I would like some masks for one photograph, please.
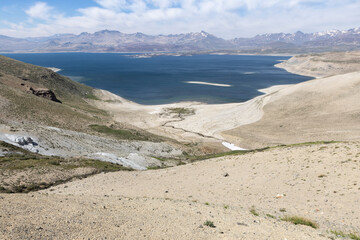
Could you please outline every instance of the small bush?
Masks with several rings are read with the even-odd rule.
[[[252,206],[251,210],[250,208],[250,213],[251,213],[255,216],[259,216],[259,213],[256,211],[254,206]]]
[[[319,228],[318,227],[318,224],[308,219],[302,217],[294,216],[288,216],[281,219],[281,220],[285,221],[290,222],[296,225],[302,225],[309,226],[315,229]]]
[[[212,228],[216,228],[216,227],[212,221],[211,221],[208,220],[204,222],[204,225]]]
[[[195,112],[195,110],[191,108],[167,108],[166,110],[171,113],[176,114],[180,115],[178,116],[187,115],[193,115]]]

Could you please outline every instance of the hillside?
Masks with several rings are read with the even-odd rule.
[[[253,148],[272,145],[295,143],[310,141],[327,140],[360,140],[360,128],[358,117],[360,114],[360,72],[356,72],[360,69],[359,52],[347,52],[345,53],[331,53],[297,56],[277,65],[295,73],[320,77],[323,76],[329,76],[286,87],[272,93],[267,102],[263,108],[264,113],[262,118],[256,122],[223,132],[223,136],[229,140],[243,146]]]
[[[151,106],[139,105],[103,90],[93,90],[45,69],[3,58],[5,65],[1,71],[0,104],[6,114],[0,116],[0,211],[0,239],[228,239],[360,239],[359,201],[360,139],[360,100],[360,72],[351,70],[358,69],[357,53],[328,53],[295,57],[279,66],[313,76],[327,76],[294,85],[278,86],[260,90],[265,94],[244,103],[211,105],[189,102]],[[61,103],[33,93],[24,85],[30,85],[35,89],[46,88],[52,91]],[[253,150],[224,152],[223,142],[231,143]],[[129,168],[148,171],[121,171]],[[319,62],[315,69],[309,62]]]
[[[360,71],[360,52],[356,51],[349,52],[332,52],[320,54],[299,55],[291,58],[287,61],[280,63],[275,66],[282,68],[288,71],[296,74],[312,76],[317,77],[323,77],[353,72]]]
[[[103,160],[123,165],[130,168],[141,169],[148,167],[161,165],[161,162],[153,157],[171,157],[183,153],[179,148],[187,149],[170,138],[161,137],[135,127],[128,123],[120,122],[114,122],[111,114],[97,107],[92,103],[98,99],[94,94],[94,89],[71,80],[48,69],[20,62],[0,55],[0,104],[1,108],[0,121],[0,140],[45,156],[74,157]]]
[[[236,143],[241,146],[253,148],[272,145],[285,144],[324,140],[328,141],[335,140],[360,140],[360,127],[358,118],[360,114],[360,72],[337,75],[313,80],[287,87],[272,94],[269,100],[263,109],[264,113],[260,120],[250,124],[241,126],[232,130],[223,132],[223,136],[231,141]]]
[[[0,194],[0,215],[2,219],[0,223],[0,239],[41,239],[45,238],[58,239],[83,239],[87,238],[106,239],[277,239],[343,239],[340,234],[358,239],[360,230],[359,211],[359,182],[357,175],[360,168],[359,143],[332,143],[281,147],[237,156],[229,156],[167,169],[137,172],[120,172],[98,175],[52,188],[48,190],[29,194],[8,195]],[[284,221],[286,215],[307,218],[317,229]]]

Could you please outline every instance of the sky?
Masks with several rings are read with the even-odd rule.
[[[126,33],[140,32],[151,35],[164,34],[172,34],[205,31],[226,39],[238,37],[252,37],[258,34],[283,32],[291,33],[299,30],[308,33],[334,29],[343,30],[360,27],[360,0],[37,0],[0,0],[0,35],[15,37],[33,37],[48,36],[56,34],[71,33],[78,34],[82,32],[87,32],[91,33],[105,29],[116,30]]]

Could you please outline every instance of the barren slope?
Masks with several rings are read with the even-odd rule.
[[[285,88],[272,95],[270,100],[264,108],[264,114],[260,121],[247,125],[241,126],[237,128],[223,133],[225,137],[242,146],[253,148],[271,145],[295,143],[311,141],[328,140],[360,140],[360,72],[334,76],[326,78],[317,79]]]
[[[1,207],[0,238],[5,239],[33,238],[74,239],[218,239],[328,239],[330,230],[341,230],[345,232],[360,232],[359,210],[359,196],[360,192],[358,174],[360,167],[359,143],[332,143],[275,148],[269,150],[237,156],[225,157],[167,169],[137,172],[119,172],[100,175],[58,186],[42,192],[25,195],[1,195]],[[296,225],[279,220],[284,216],[301,216],[319,224],[319,229],[315,230],[308,226]],[[217,228],[211,228],[204,225],[207,220],[212,221]],[[259,216],[249,213],[252,206]]]
[[[328,76],[341,74],[358,71],[360,70],[360,51],[354,51],[352,52],[334,52],[314,54],[302,55],[297,56],[293,57],[287,61],[280,63],[275,66],[283,68],[290,72],[297,74],[318,77],[324,77]]]

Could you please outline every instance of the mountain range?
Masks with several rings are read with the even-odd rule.
[[[104,52],[178,52],[201,51],[232,51],[252,53],[279,53],[322,52],[332,50],[355,50],[360,49],[360,28],[355,28],[343,31],[337,30],[332,30],[324,32],[308,33],[304,33],[300,31],[293,33],[274,33],[257,35],[250,38],[236,38],[228,40],[223,39],[203,31],[194,33],[163,35],[148,35],[141,33],[136,33],[128,34],[117,31],[104,30],[93,33],[84,32],[78,35],[72,34],[59,34],[47,37],[25,38],[16,38],[0,35],[0,52]]]

